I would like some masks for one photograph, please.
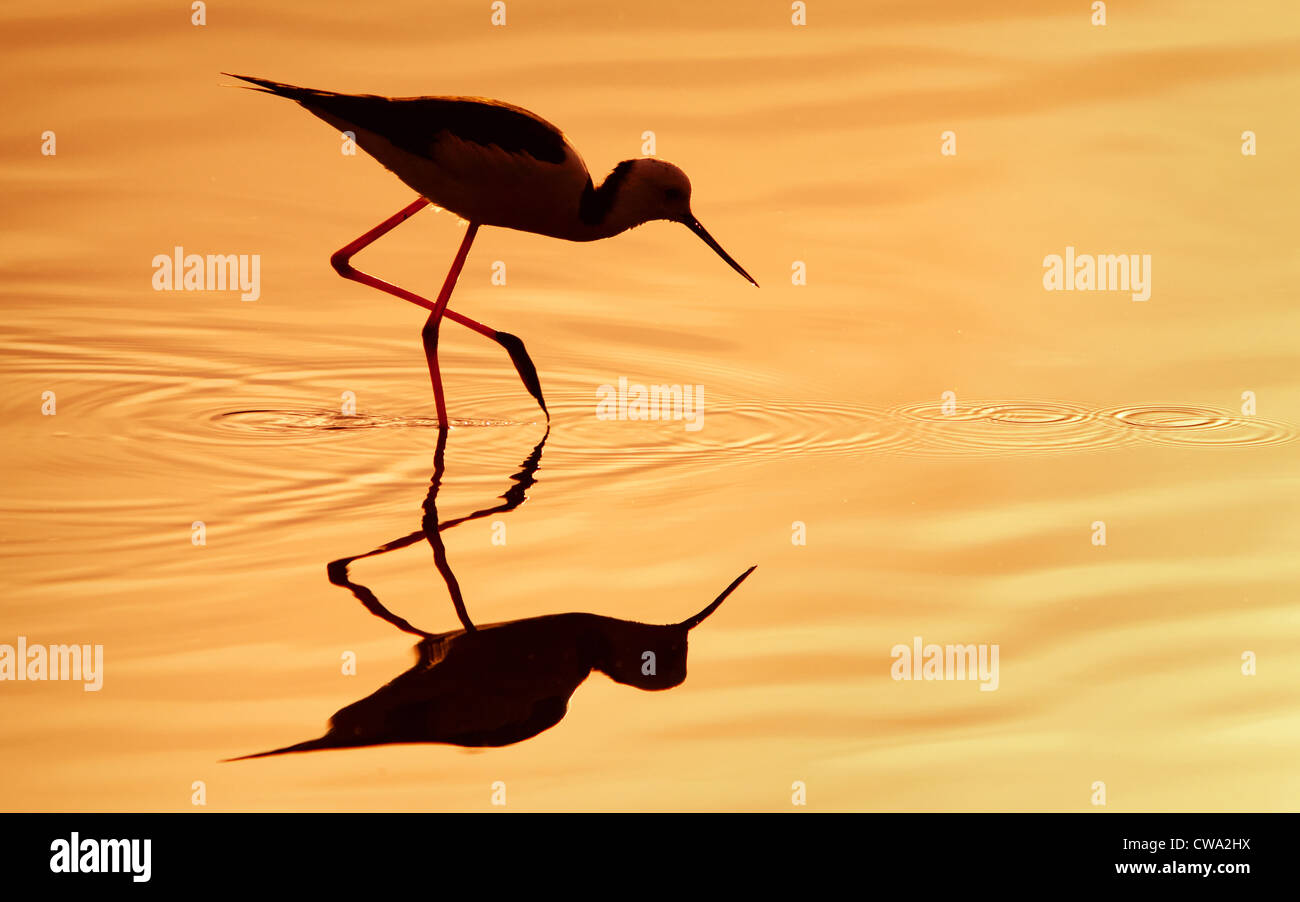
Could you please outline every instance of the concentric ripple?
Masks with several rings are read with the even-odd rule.
[[[96,467],[105,473],[151,466],[240,478],[242,484],[295,484],[309,475],[326,481],[343,457],[372,474],[392,474],[402,455],[414,460],[431,448],[437,426],[421,362],[400,337],[355,339],[344,352],[325,344],[324,336],[279,337],[262,349],[231,341],[244,359],[233,365],[197,353],[195,330],[157,326],[163,339],[155,350],[123,356],[110,341],[60,346],[37,334],[21,335],[10,343],[24,358],[40,360],[40,383],[10,397],[27,397],[46,385],[60,389],[60,419],[71,440],[50,442],[33,464],[51,472],[87,466],[84,456],[93,447]],[[718,364],[702,379],[708,386],[698,430],[684,420],[634,421],[597,418],[596,387],[614,378],[583,358],[542,374],[552,418],[547,462],[574,477],[639,473],[673,464],[703,471],[780,458],[809,459],[881,454],[929,457],[964,457],[1095,452],[1146,443],[1222,446],[1272,445],[1296,439],[1295,426],[1189,405],[1130,405],[1100,410],[1069,401],[1033,399],[914,403],[881,410],[844,401],[762,397],[774,387],[765,374]],[[471,345],[444,365],[454,429],[452,447],[473,447],[476,471],[492,472],[513,466],[545,427],[545,419],[498,354]],[[361,396],[356,414],[344,414],[338,400],[347,388]],[[654,360],[632,355],[633,372],[654,372]],[[29,379],[11,356],[0,373]]]
[[[981,401],[962,404],[930,402],[892,408],[891,414],[906,423],[912,440],[907,452],[923,456],[952,454],[975,455],[992,455],[1016,453],[1057,453],[1111,449],[1136,441],[1135,437],[1121,430],[1111,428],[1090,409],[1080,405],[1058,401]]]
[[[1253,416],[1234,416],[1208,408],[1184,406],[1128,406],[1099,411],[1097,415],[1104,420],[1109,420],[1145,439],[1172,444],[1217,445],[1271,445],[1293,441],[1297,436],[1297,429],[1290,424]]]
[[[324,431],[390,429],[437,429],[440,423],[435,417],[388,415],[369,413],[344,414],[336,410],[321,409],[309,410],[252,409],[213,414],[209,419],[218,427],[229,428],[251,433],[280,436],[283,432],[298,430],[312,432]],[[514,421],[503,419],[451,419],[451,427],[493,427],[521,425]]]
[[[650,421],[598,420],[592,406],[562,405],[564,428],[554,440],[572,459],[600,469],[651,464],[689,463],[696,467],[727,466],[788,456],[803,457],[872,454],[901,450],[909,440],[903,425],[877,410],[831,402],[783,401],[753,401],[721,399],[707,402],[698,429],[688,429],[686,420]]]
[[[892,408],[892,414],[909,423],[913,439],[906,452],[923,455],[1037,453],[1105,450],[1144,442],[1204,445],[1267,445],[1293,441],[1298,431],[1288,424],[1256,417],[1239,417],[1204,407],[1168,405],[1128,406],[1096,411],[1078,404],[1056,401],[980,401],[961,404],[934,402]]]

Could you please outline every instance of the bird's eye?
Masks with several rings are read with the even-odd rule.
[[[684,195],[680,188],[670,187],[665,189],[664,195],[667,200],[680,200]]]

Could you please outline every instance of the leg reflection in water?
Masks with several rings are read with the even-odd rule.
[[[324,736],[279,749],[246,756],[233,761],[297,752],[403,743],[438,743],[469,747],[503,746],[528,739],[557,724],[565,715],[571,695],[593,671],[603,672],[615,681],[644,690],[662,690],[680,685],[685,679],[689,631],[714,612],[755,567],[742,573],[702,610],[680,623],[661,625],[636,623],[588,613],[564,613],[477,626],[472,622],[447,557],[441,531],[468,521],[518,508],[535,479],[546,435],[525,461],[499,505],[439,523],[435,503],[443,475],[447,430],[440,428],[429,492],[424,503],[423,528],[365,553],[329,564],[330,582],[349,589],[369,611],[419,638],[416,665],[372,694],[336,712]],[[463,629],[437,634],[426,632],[388,610],[369,588],[350,580],[350,563],[418,544],[427,539]]]

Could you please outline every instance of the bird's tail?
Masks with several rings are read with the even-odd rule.
[[[223,72],[220,74],[247,82],[256,87],[240,86],[252,90],[268,93],[288,98],[300,102],[329,97],[338,96],[337,93],[299,87],[258,77],[239,75],[231,73]]]

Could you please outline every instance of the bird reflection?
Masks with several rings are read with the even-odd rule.
[[[671,689],[685,681],[689,631],[711,615],[755,568],[748,568],[698,613],[678,623],[662,625],[637,623],[588,613],[562,613],[478,626],[472,622],[448,560],[441,532],[466,522],[518,508],[535,480],[549,429],[512,479],[514,485],[500,497],[503,503],[439,523],[435,500],[443,477],[447,430],[440,429],[421,529],[365,553],[330,563],[328,570],[331,582],[348,589],[368,610],[402,630],[419,636],[416,665],[372,694],[336,712],[325,736],[232,761],[304,751],[401,743],[438,743],[469,747],[499,747],[526,740],[557,724],[565,716],[570,696],[596,670],[617,682],[645,690]],[[462,629],[437,634],[426,632],[388,610],[369,588],[350,579],[351,562],[408,547],[423,541],[431,546],[436,567],[447,586]]]

